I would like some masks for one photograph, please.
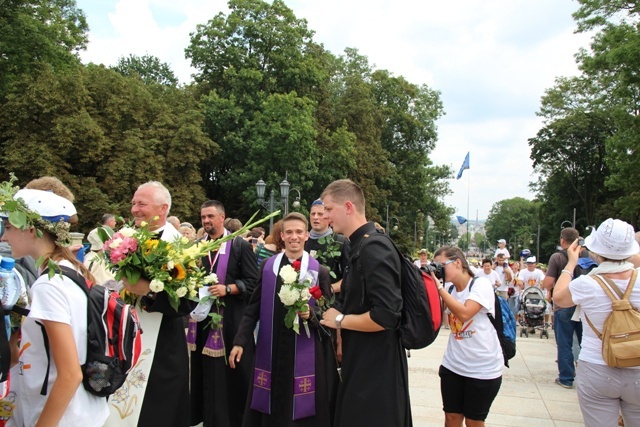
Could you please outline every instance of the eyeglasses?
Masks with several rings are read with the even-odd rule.
[[[447,261],[442,264],[444,266],[445,266],[451,263],[455,262],[455,258],[454,260],[451,259]]]

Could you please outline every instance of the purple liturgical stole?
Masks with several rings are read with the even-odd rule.
[[[213,357],[225,357],[225,347],[222,333],[223,321],[221,320],[219,329],[214,330],[210,327],[208,331],[208,336],[202,352],[205,355]],[[216,272],[218,279],[222,283],[226,283],[226,277],[229,258],[232,248],[232,244],[233,240],[229,240],[220,247],[216,256],[213,260],[209,257],[211,271],[217,259]],[[195,350],[197,324],[196,320],[190,319],[187,335],[187,343]],[[220,314],[224,316],[224,308],[220,307]],[[229,231],[225,229],[223,236],[229,235]]]
[[[273,317],[276,294],[276,283],[283,254],[282,253],[268,259],[263,271],[260,313],[260,327],[257,340],[252,399],[250,408],[266,414],[271,414],[271,389],[272,345],[274,321],[284,322],[284,319],[274,319]],[[294,375],[293,388],[293,410],[292,419],[297,420],[315,415],[315,343],[313,334],[308,338],[306,333],[296,334]],[[319,262],[304,252],[299,276],[303,278],[307,270],[318,272],[319,268]],[[310,306],[315,305],[315,301],[312,297],[309,302]]]

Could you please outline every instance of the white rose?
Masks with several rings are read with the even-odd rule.
[[[181,287],[176,291],[176,295],[180,298],[184,297],[187,293],[188,290],[185,286]]]
[[[287,265],[283,267],[282,268],[279,274],[282,279],[284,283],[292,283],[296,281],[297,279],[298,274],[291,265]]]
[[[311,295],[308,289],[306,288],[300,291],[300,299],[304,301],[308,301],[311,297]]]
[[[119,230],[119,233],[126,237],[131,237],[135,234],[135,230],[129,227],[123,227],[123,228]]]
[[[290,306],[296,303],[300,296],[299,292],[291,286],[283,285],[278,295],[282,303],[286,306]]]
[[[164,290],[164,285],[162,281],[154,279],[154,280],[151,281],[149,286],[151,291],[154,292],[160,292]]]
[[[174,261],[170,260],[171,261],[168,261],[167,265],[167,269],[170,271],[174,269],[175,265]]]
[[[190,290],[189,293],[189,297],[192,298],[196,297],[198,293],[196,290]]]
[[[112,241],[109,245],[109,248],[114,249],[118,248],[119,246],[123,241],[123,239],[121,238],[117,238],[113,240]]]
[[[217,284],[218,282],[218,278],[216,274],[214,273],[212,273],[204,277],[204,283],[207,284]]]

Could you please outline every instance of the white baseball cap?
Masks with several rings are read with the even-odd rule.
[[[33,189],[21,189],[14,194],[14,199],[22,199],[26,205],[28,209],[39,214],[43,219],[51,222],[68,221],[70,217],[77,214],[75,206],[67,199],[57,195],[52,192],[48,191]],[[5,212],[1,212],[0,217],[7,218],[8,214]]]
[[[536,263],[537,261],[535,256],[531,256],[526,259],[526,263]]]

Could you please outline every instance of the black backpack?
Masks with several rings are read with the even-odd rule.
[[[85,363],[82,367],[84,388],[92,394],[103,397],[108,397],[121,387],[124,383],[130,370],[135,366],[141,353],[141,328],[135,308],[125,303],[117,292],[108,289],[100,285],[93,285],[89,287],[84,277],[74,270],[64,266],[58,266],[61,274],[69,278],[81,288],[88,297],[87,312],[87,351]],[[41,391],[42,396],[47,394],[50,363],[50,355],[48,337],[43,324],[37,322],[41,327],[48,361],[47,368]],[[48,274],[48,269],[41,274]]]
[[[367,234],[363,237],[356,253],[351,259],[359,261],[362,245],[367,238],[375,236],[382,236],[388,239],[393,245],[400,258],[401,268],[401,279],[400,284],[403,302],[399,332],[400,337],[403,347],[408,350],[424,348],[432,343],[437,337],[442,321],[443,306],[436,285],[431,276],[421,270],[410,260],[403,256],[393,241],[385,234],[380,231],[371,235]],[[361,269],[358,261],[357,268]]]

